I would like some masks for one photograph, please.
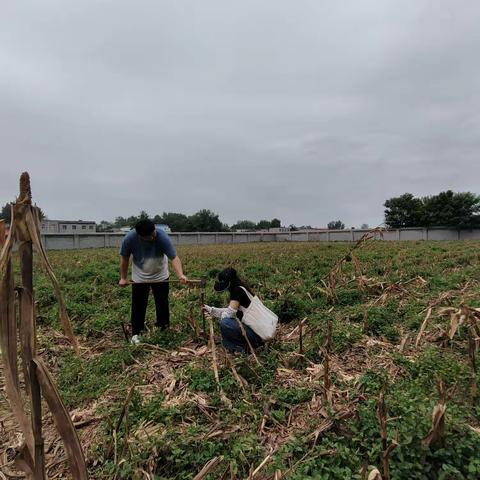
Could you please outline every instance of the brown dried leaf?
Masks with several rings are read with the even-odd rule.
[[[368,480],[382,480],[382,477],[378,469],[376,468],[375,468],[369,473],[368,478]]]
[[[427,313],[424,320],[422,324],[416,340],[415,345],[416,349],[418,347],[422,336],[428,324],[428,321],[432,313],[432,307],[429,307],[427,311]]]
[[[201,480],[205,478],[213,469],[215,469],[218,464],[223,460],[223,456],[213,457],[209,462],[208,461],[205,465],[201,470],[193,479],[194,480]]]
[[[5,274],[0,282],[0,347],[3,359],[4,369],[5,388],[12,411],[19,426],[26,439],[26,448],[24,452],[24,458],[26,463],[33,467],[32,454],[34,450],[34,438],[31,423],[23,407],[23,402],[21,392],[19,388],[18,381],[17,361],[16,324],[14,301],[15,296],[13,272],[10,263],[10,252],[6,262],[6,269]]]
[[[422,442],[426,447],[438,445],[441,445],[444,439],[446,406],[445,401],[445,389],[444,385],[442,381],[440,381],[439,386],[439,394],[440,398],[438,403],[435,406],[432,413],[432,425],[429,433]]]
[[[41,387],[43,396],[53,417],[57,429],[63,441],[69,464],[72,475],[76,480],[88,480],[88,475],[82,448],[72,421],[60,397],[60,395],[53,379],[47,368],[41,359],[37,357],[32,360],[36,366],[37,377]]]
[[[42,265],[47,275],[50,279],[55,295],[59,304],[59,316],[65,334],[78,354],[79,352],[79,347],[77,339],[74,334],[68,315],[64,300],[58,281],[54,273],[51,265],[49,261],[44,247],[40,239],[38,208],[32,207],[27,209],[25,219],[31,239],[40,256]]]

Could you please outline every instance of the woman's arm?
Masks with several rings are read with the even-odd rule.
[[[228,318],[236,318],[237,312],[240,305],[238,301],[234,300],[231,300],[228,307],[224,309],[224,310],[221,315],[221,319]]]
[[[233,300],[229,302],[229,306],[225,308],[221,308],[211,307],[207,305],[204,306],[204,310],[208,313],[214,317],[221,319],[226,318],[231,318],[229,317],[235,318],[238,309],[240,305],[238,301]]]

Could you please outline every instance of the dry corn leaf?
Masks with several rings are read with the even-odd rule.
[[[428,324],[428,321],[432,313],[432,309],[433,308],[429,307],[426,315],[424,321],[423,321],[415,343],[415,347],[417,348],[418,347],[422,336]]]
[[[88,480],[88,475],[82,448],[72,421],[61,399],[57,388],[52,377],[47,368],[41,359],[37,357],[33,361],[36,366],[37,377],[41,387],[43,396],[53,417],[57,429],[63,441],[69,464],[72,475],[75,480]]]
[[[78,342],[71,325],[64,300],[58,281],[54,273],[51,265],[49,261],[44,247],[40,239],[39,222],[40,222],[37,208],[32,208],[27,210],[25,219],[31,239],[40,256],[42,265],[51,282],[55,295],[59,305],[59,317],[65,334],[78,354],[79,352],[79,347]]]
[[[445,395],[445,387],[443,381],[440,381],[438,386],[439,394],[439,402],[435,406],[432,413],[432,425],[429,433],[423,441],[423,444],[428,447],[432,445],[434,446],[442,443],[444,438],[445,424],[445,414],[446,410]]]
[[[373,468],[375,469],[372,469],[368,476],[368,480],[382,480],[382,477],[378,469],[377,468]]]
[[[432,417],[432,426],[430,431],[423,441],[423,444],[426,446],[434,445],[442,439],[444,434],[446,405],[441,404],[436,404],[433,410]]]
[[[450,325],[450,327],[448,333],[448,337],[452,340],[456,332],[460,326],[464,323],[466,316],[465,314],[461,313],[461,310],[451,314]]]
[[[26,444],[26,448],[24,452],[24,458],[26,463],[33,467],[32,455],[34,450],[34,438],[31,423],[23,407],[23,402],[21,392],[18,385],[17,354],[17,348],[16,335],[12,334],[16,329],[16,323],[14,301],[15,296],[13,272],[10,263],[10,257],[6,261],[6,268],[5,273],[0,282],[0,344],[4,367],[4,371],[5,389],[9,400],[10,406],[17,422],[25,438]]]

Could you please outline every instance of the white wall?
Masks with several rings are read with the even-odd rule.
[[[226,233],[222,232],[216,233],[170,233],[169,235],[175,245],[193,245],[224,244],[262,242],[287,242],[296,241],[300,242],[313,241],[358,241],[367,230],[332,230],[327,232],[247,233]],[[49,233],[40,235],[47,250],[77,249],[110,247],[119,248],[125,235],[121,233],[61,234],[54,234]],[[442,241],[465,240],[480,240],[480,229],[468,230],[458,230],[439,228],[426,229],[420,228],[411,228],[407,229],[383,230],[383,236],[377,233],[376,238],[380,240],[391,241],[410,241],[429,240]]]

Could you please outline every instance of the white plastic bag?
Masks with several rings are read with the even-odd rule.
[[[252,296],[248,290],[243,287],[239,287],[245,291],[251,303],[247,308],[241,306],[240,308],[243,313],[242,322],[247,325],[259,336],[264,340],[271,340],[275,335],[278,320],[278,316],[264,305],[258,296]]]

